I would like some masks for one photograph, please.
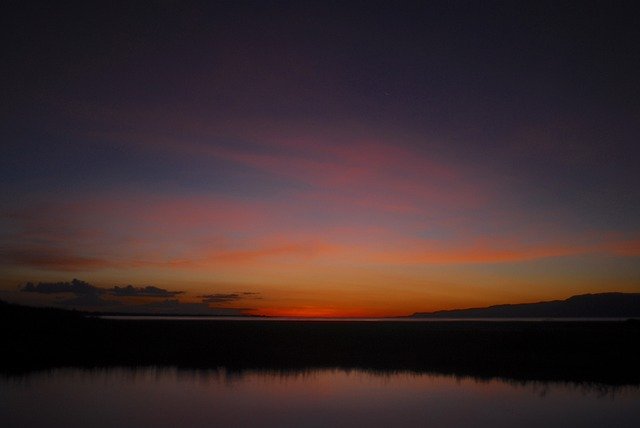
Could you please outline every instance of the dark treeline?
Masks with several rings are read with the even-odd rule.
[[[335,367],[382,371],[398,371],[405,370],[479,377],[498,377],[520,380],[595,382],[609,384],[640,384],[640,359],[636,348],[640,338],[640,322],[443,322],[253,321],[111,320],[85,317],[80,313],[49,309],[38,309],[0,304],[0,321],[3,327],[3,372],[7,373],[66,366],[82,367],[145,366],[171,366],[189,368],[207,368],[226,367],[232,370],[258,369],[277,370],[297,370]]]

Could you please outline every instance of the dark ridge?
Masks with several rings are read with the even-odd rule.
[[[49,307],[33,307],[14,304],[0,300],[0,321],[7,322],[11,321],[16,322],[20,322],[30,324],[38,324],[41,322],[63,322],[79,320],[87,316],[87,312]]]
[[[336,368],[387,371],[413,371],[479,377],[498,377],[517,380],[591,382],[615,385],[640,384],[640,360],[636,346],[640,339],[640,322],[436,322],[267,321],[254,320],[240,321],[173,320],[161,321],[112,320],[89,317],[77,312],[20,307],[15,305],[0,304],[0,317],[3,327],[3,373],[11,373],[59,367],[157,366],[201,369],[225,367],[231,370],[265,369],[282,371],[323,368]]]
[[[573,296],[565,300],[560,300],[531,303],[497,305],[481,308],[474,308],[414,313],[412,317],[427,318],[635,318],[640,317],[640,293],[599,293]]]

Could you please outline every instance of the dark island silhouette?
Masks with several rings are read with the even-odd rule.
[[[291,372],[326,368],[353,369],[392,373],[402,371],[476,377],[480,379],[499,378],[517,381],[565,381],[611,385],[640,385],[640,361],[637,345],[640,341],[640,321],[486,321],[459,321],[417,322],[411,319],[380,321],[292,321],[249,319],[241,320],[193,320],[105,319],[81,312],[47,308],[33,308],[0,302],[0,322],[3,327],[1,374],[11,376],[36,370],[46,370],[58,367],[98,368],[121,367],[177,367],[183,369],[214,369],[222,367],[232,371],[261,370]]]
[[[465,319],[472,318],[476,319],[489,318],[640,318],[640,293],[614,293],[607,293],[576,295],[564,300],[558,300],[533,303],[507,304],[478,308],[461,309],[414,313],[411,317],[422,318],[435,318],[444,319],[448,318]]]

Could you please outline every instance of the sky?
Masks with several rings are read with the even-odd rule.
[[[414,312],[567,298],[576,294],[618,291],[640,293],[640,30],[633,2],[552,1],[338,2],[327,1],[225,2],[158,1],[63,4],[56,2],[13,2],[3,5],[0,122],[0,299],[13,302],[106,311],[343,317],[408,315]]]

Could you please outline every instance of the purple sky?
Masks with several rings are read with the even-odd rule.
[[[394,315],[434,309],[559,298],[587,292],[640,290],[640,83],[640,33],[633,2],[182,2],[59,5],[51,2],[20,2],[4,8],[2,89],[0,215],[0,299],[29,303],[118,308],[150,305],[231,313],[310,315]],[[57,293],[19,291],[26,282],[67,282],[77,277],[102,291],[131,285],[136,289],[151,286],[176,294],[153,296],[97,292],[87,299],[64,287]]]

